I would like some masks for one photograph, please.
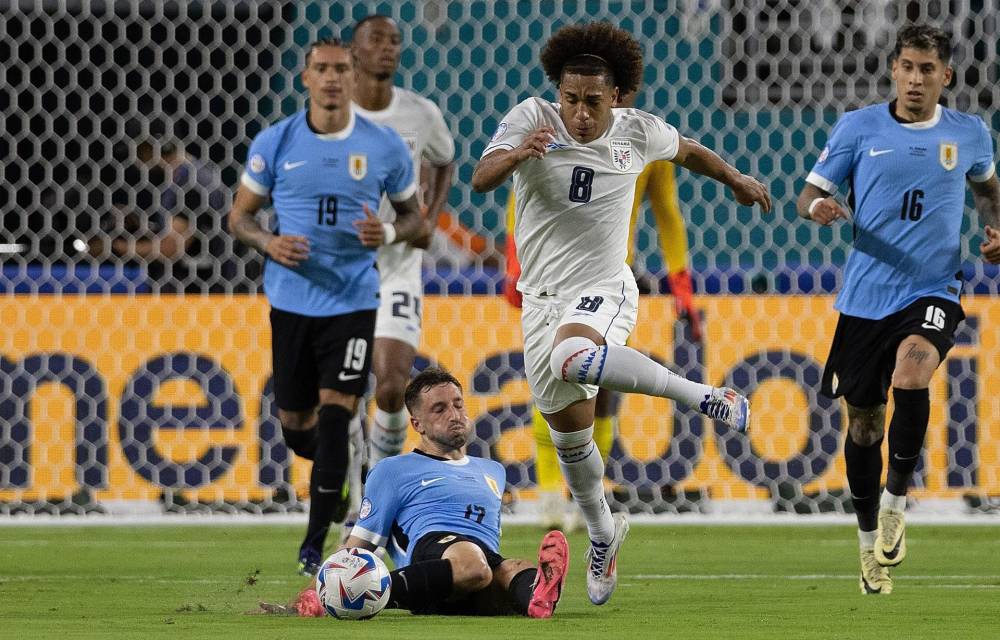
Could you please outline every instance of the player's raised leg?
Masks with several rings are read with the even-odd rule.
[[[906,555],[905,526],[904,512],[908,485],[918,462],[928,426],[930,406],[928,386],[931,378],[940,361],[938,350],[923,336],[911,335],[901,342],[896,355],[896,365],[892,375],[894,409],[889,428],[889,467],[879,515],[879,534],[876,540],[875,555],[882,566],[895,566],[901,563]]]
[[[623,345],[599,344],[586,336],[573,336],[557,344],[553,350],[553,371],[565,381],[596,385],[609,390],[650,395],[671,399],[697,409],[706,415],[727,425],[740,432],[745,432],[749,426],[750,412],[748,399],[730,388],[718,388],[689,380],[672,372],[642,353]]]

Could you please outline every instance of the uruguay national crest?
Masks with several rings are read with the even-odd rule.
[[[610,139],[610,145],[612,164],[621,171],[626,171],[631,168],[633,161],[633,153],[631,140],[625,139]]]
[[[939,148],[939,162],[945,170],[952,171],[958,164],[958,146],[957,142],[941,142]]]
[[[361,153],[349,154],[348,168],[350,176],[356,180],[361,180],[367,175],[367,155]]]
[[[502,499],[502,493],[496,481],[491,477],[489,475],[483,474],[484,479],[491,490],[497,497]]]

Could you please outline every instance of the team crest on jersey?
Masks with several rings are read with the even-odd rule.
[[[356,180],[362,180],[367,174],[367,154],[356,153],[356,154],[349,154],[349,173],[352,178]]]
[[[958,146],[957,142],[941,142],[939,148],[939,161],[944,169],[950,171],[957,167],[958,163]]]
[[[626,171],[632,167],[633,159],[633,153],[631,140],[625,139],[610,139],[610,145],[612,164],[621,171]]]
[[[484,474],[483,476],[487,484],[491,490],[497,497],[502,499],[502,493],[497,483],[493,478],[488,475]]]
[[[256,173],[260,173],[264,171],[266,167],[266,162],[262,155],[258,154],[254,154],[250,159],[249,165],[251,170]]]

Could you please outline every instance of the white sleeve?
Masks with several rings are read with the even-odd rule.
[[[533,99],[529,99],[515,106],[501,121],[487,146],[484,150],[481,158],[497,150],[510,150],[518,147],[529,133],[538,127],[539,115]]]
[[[675,128],[658,117],[654,116],[647,119],[649,124],[647,132],[646,163],[650,163],[659,160],[671,160],[676,156],[679,146],[679,134]]]
[[[439,108],[434,104],[428,101],[428,118],[429,130],[427,142],[422,155],[432,166],[443,166],[449,164],[454,160],[455,150],[455,142]]]

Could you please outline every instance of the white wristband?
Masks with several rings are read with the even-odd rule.
[[[813,200],[810,204],[808,208],[808,213],[811,217],[815,209],[819,202],[826,199],[825,197],[818,197]]]
[[[391,244],[395,241],[397,234],[396,229],[393,223],[383,222],[382,224],[384,232],[383,244],[387,245]]]

